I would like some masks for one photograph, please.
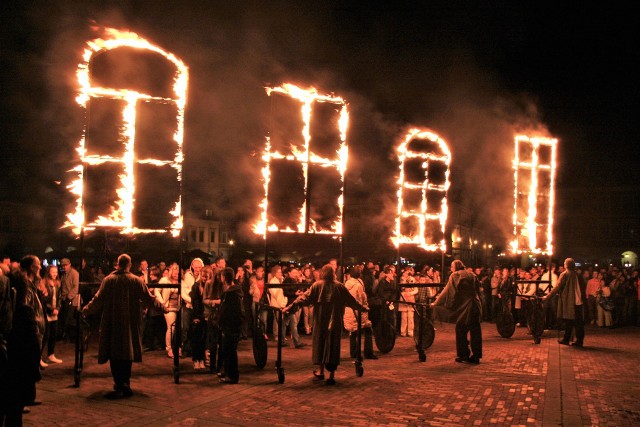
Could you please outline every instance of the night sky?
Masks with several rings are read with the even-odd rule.
[[[432,128],[448,142],[453,155],[451,199],[478,213],[478,225],[507,237],[511,231],[513,135],[517,132],[534,132],[559,138],[558,195],[565,188],[638,185],[639,39],[637,14],[625,9],[577,9],[555,5],[551,8],[526,7],[509,2],[484,2],[484,7],[464,8],[445,2],[390,2],[388,7],[350,6],[351,2],[321,2],[322,7],[308,7],[306,2],[141,1],[135,2],[63,1],[3,5],[0,26],[0,125],[2,130],[1,201],[24,201],[51,206],[60,219],[73,201],[65,190],[82,126],[81,110],[74,104],[75,70],[86,41],[100,35],[91,28],[102,25],[132,31],[180,57],[190,67],[190,84],[185,127],[184,204],[195,211],[213,207],[216,216],[233,220],[244,237],[257,214],[262,191],[259,154],[269,127],[269,101],[263,86],[289,82],[344,97],[351,111],[349,182],[352,200],[370,208],[372,228],[386,242],[393,217],[397,166],[393,150],[409,125]],[[557,222],[568,223],[576,207],[558,198]],[[559,242],[566,251],[571,249],[570,242]],[[162,187],[148,190],[162,195]]]

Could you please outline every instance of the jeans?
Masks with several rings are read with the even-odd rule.
[[[181,346],[185,353],[191,353],[191,347],[189,339],[189,330],[191,326],[193,317],[193,308],[182,307],[181,332],[182,332],[181,341]]]
[[[293,342],[295,346],[299,346],[301,343],[297,326],[299,322],[300,318],[300,310],[297,310],[293,313],[287,313],[284,318],[283,323],[284,321],[283,328],[283,334],[285,334],[285,330],[287,326],[289,326]]]

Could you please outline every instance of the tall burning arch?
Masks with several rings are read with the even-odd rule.
[[[283,84],[282,86],[265,88],[274,103],[274,97],[281,97],[280,101],[293,103],[288,111],[294,113],[272,118],[272,127],[267,138],[262,158],[265,164],[262,170],[264,189],[264,196],[261,206],[262,210],[260,219],[254,227],[254,233],[266,236],[267,232],[304,233],[336,235],[343,235],[343,221],[344,181],[348,156],[346,136],[348,123],[348,114],[346,102],[342,98],[330,95],[320,95],[315,88],[303,89],[291,84]],[[272,215],[273,210],[270,201],[273,189],[274,162],[281,162],[281,166],[295,167],[298,180],[304,189],[302,197],[297,197],[288,212],[284,212],[283,217],[294,218],[290,221],[282,221]],[[333,195],[326,198],[331,200],[328,217],[321,221],[318,215],[313,214],[310,199],[313,167],[332,172],[336,175],[333,180]],[[320,115],[327,116],[333,126],[313,125]],[[333,146],[327,154],[326,145]],[[283,189],[289,192],[290,186]],[[326,153],[319,154],[324,149]]]
[[[75,210],[67,215],[67,220],[63,226],[71,227],[78,235],[82,229],[92,229],[98,227],[114,227],[125,233],[171,232],[176,237],[182,227],[180,184],[182,177],[184,123],[188,78],[188,68],[180,59],[133,33],[106,28],[104,37],[88,41],[83,56],[83,60],[78,66],[76,74],[79,87],[76,101],[85,112],[85,126],[77,148],[80,163],[71,170],[78,175],[68,188],[76,197]],[[159,55],[175,67],[170,94],[154,95],[127,88],[102,87],[93,84],[92,65],[102,54],[115,51],[121,48],[129,48],[141,54],[150,53]],[[171,176],[175,176],[178,188],[176,200],[163,201],[168,206],[167,223],[159,227],[150,227],[139,224],[134,218],[134,211],[137,207],[136,199],[142,197],[142,192],[136,193],[136,172],[151,166],[163,171],[169,168]],[[139,157],[136,145],[138,138],[138,122],[144,105],[166,106],[174,121],[168,135],[160,135],[159,139],[176,146],[168,151],[158,147],[158,151],[165,151],[161,158]],[[99,147],[92,147],[89,133],[92,123],[89,112],[91,103],[100,100],[121,104],[122,108],[114,143],[121,145],[121,155],[99,153]],[[88,196],[86,185],[87,173],[90,168],[110,166],[121,170],[118,176],[118,187],[114,189],[116,197],[105,207],[104,214],[89,219],[84,205]],[[155,202],[162,201],[162,193],[158,193]],[[160,126],[160,119],[154,123]]]
[[[428,130],[411,129],[397,149],[400,166],[397,195],[398,199],[395,235],[391,240],[397,248],[402,244],[412,244],[429,251],[446,250],[445,229],[448,211],[447,198],[447,192],[450,185],[449,177],[451,158],[451,154],[446,142],[436,134]]]

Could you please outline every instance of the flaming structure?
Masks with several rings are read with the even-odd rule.
[[[451,158],[451,154],[446,142],[436,134],[428,130],[411,129],[397,149],[400,166],[397,195],[398,199],[395,235],[391,240],[398,249],[401,244],[413,244],[428,251],[447,250],[444,236],[448,210],[447,199],[447,192],[450,185],[449,177]]]
[[[515,155],[513,163],[514,175],[514,212],[513,216],[514,230],[514,239],[511,243],[512,250],[517,253],[528,252],[545,255],[553,253],[553,235],[554,191],[556,168],[556,159],[557,139],[519,135],[515,139]]]
[[[76,101],[85,112],[85,126],[76,151],[79,157],[79,164],[71,170],[78,176],[68,187],[76,197],[75,210],[67,215],[67,220],[62,227],[71,227],[77,235],[84,229],[92,229],[98,227],[111,227],[119,229],[124,233],[137,233],[170,232],[176,237],[182,228],[181,195],[173,202],[169,202],[173,208],[167,213],[171,219],[165,228],[151,228],[137,227],[134,220],[134,210],[136,206],[136,180],[134,169],[143,165],[173,168],[172,175],[177,176],[179,187],[181,180],[183,155],[184,117],[188,79],[188,68],[184,63],[172,54],[154,45],[134,33],[107,28],[104,32],[104,37],[88,41],[83,56],[83,60],[78,66],[76,74],[79,87]],[[170,96],[156,96],[131,89],[97,86],[93,84],[94,79],[92,66],[96,58],[103,54],[121,48],[132,49],[136,54],[151,53],[161,55],[174,69],[173,82]],[[171,136],[167,136],[175,146],[173,154],[161,159],[138,157],[136,148],[138,115],[142,103],[148,105],[167,104],[175,114],[175,125]],[[116,145],[121,145],[121,155],[112,155],[100,154],[87,145],[90,123],[88,111],[91,103],[101,98],[117,103],[121,108]],[[88,219],[85,210],[86,187],[85,182],[87,170],[91,167],[109,164],[119,169],[118,186],[115,190],[116,200],[106,208],[104,214]]]
[[[284,84],[278,87],[269,87],[265,89],[269,96],[279,94],[300,103],[301,128],[296,130],[285,148],[281,151],[274,149],[271,135],[267,137],[264,151],[262,157],[265,163],[262,172],[265,195],[261,204],[262,213],[260,219],[254,226],[254,232],[266,238],[267,232],[304,233],[336,235],[343,235],[344,181],[348,158],[348,149],[346,139],[348,123],[348,114],[346,102],[340,97],[319,94],[315,88],[303,89],[291,84]],[[285,161],[301,168],[304,188],[304,198],[295,209],[293,215],[297,217],[295,226],[280,224],[270,219],[269,212],[269,196],[271,192],[272,166],[273,160]],[[309,193],[311,180],[310,175],[311,167],[334,170],[339,176],[340,186],[335,204],[337,215],[330,220],[330,225],[323,225],[312,218]],[[312,120],[319,105],[328,105],[337,116],[335,133],[338,140],[334,158],[324,157],[318,154],[322,138],[313,132]],[[298,118],[286,117],[282,121],[298,121]]]

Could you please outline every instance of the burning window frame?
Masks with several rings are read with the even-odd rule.
[[[448,213],[447,194],[450,184],[449,180],[451,159],[451,153],[445,141],[435,133],[427,129],[414,128],[409,130],[405,138],[397,148],[398,158],[400,165],[397,196],[398,200],[395,233],[391,240],[398,249],[401,244],[408,244],[415,245],[427,251],[446,251],[445,230]],[[424,161],[422,166],[425,172],[424,179],[421,184],[413,184],[405,182],[405,164],[407,159],[420,159]],[[405,189],[417,189],[423,191],[419,211],[413,210],[405,211],[403,191]],[[445,179],[444,184],[433,184],[428,179],[429,162],[440,162],[446,164]],[[443,154],[431,152],[417,152],[409,149],[409,144],[417,139],[437,144]],[[439,242],[428,242],[426,234],[427,225],[428,221],[438,221],[443,238]],[[402,234],[401,225],[402,218],[414,217],[418,219],[419,233],[412,235]],[[429,213],[428,191],[438,191],[444,193],[438,213]]]
[[[513,216],[514,234],[514,239],[511,243],[512,251],[517,253],[530,252],[536,254],[549,255],[553,254],[553,227],[555,196],[555,178],[557,166],[556,161],[558,140],[554,138],[540,137],[531,137],[524,135],[518,135],[514,138],[515,148],[513,164],[514,174],[514,212]],[[540,196],[548,198],[547,222],[539,224],[536,220],[538,213],[538,200]],[[541,170],[549,171],[549,187],[548,194],[541,194],[538,186],[539,178],[537,173]],[[519,171],[530,171],[529,191],[526,193],[518,184]],[[526,194],[528,204],[527,213],[521,219],[518,215],[518,194]],[[550,162],[546,164],[540,164],[539,153],[539,147],[550,147]],[[523,144],[531,145],[531,161],[520,161],[520,149]],[[537,233],[539,226],[546,226],[546,240],[544,249],[538,246]],[[519,243],[520,237],[527,241],[527,247],[521,247]]]
[[[75,234],[80,234],[83,229],[91,230],[100,227],[108,227],[119,228],[121,232],[126,234],[170,232],[174,237],[178,236],[183,224],[181,204],[181,194],[176,201],[175,206],[169,213],[173,222],[165,229],[149,229],[137,228],[133,222],[133,213],[135,201],[135,184],[134,167],[136,163],[170,167],[176,170],[179,184],[181,186],[182,174],[184,127],[184,116],[187,99],[188,67],[174,55],[156,46],[132,32],[122,31],[111,28],[104,28],[104,38],[98,38],[88,41],[83,54],[83,61],[78,64],[76,75],[79,87],[76,101],[84,110],[85,124],[77,149],[80,163],[69,172],[77,173],[77,178],[67,187],[76,198],[75,210],[67,215],[67,220],[63,227],[70,227]],[[176,66],[173,88],[174,98],[159,97],[141,93],[132,90],[93,86],[91,82],[90,67],[91,61],[98,55],[122,47],[158,53]],[[176,147],[174,160],[138,159],[135,155],[135,137],[137,105],[139,101],[173,104],[177,109],[176,119],[177,125],[173,137]],[[125,101],[125,106],[122,113],[122,125],[120,135],[124,149],[122,157],[117,157],[98,155],[88,155],[85,146],[89,123],[87,119],[87,107],[91,98],[105,98]],[[106,163],[122,163],[125,172],[119,176],[121,186],[116,191],[118,199],[108,216],[100,216],[94,222],[86,223],[84,207],[84,178],[86,167]]]
[[[347,108],[347,104],[343,98],[331,95],[320,95],[315,88],[303,89],[292,84],[286,83],[281,86],[265,88],[268,96],[275,92],[286,95],[301,102],[301,112],[303,124],[302,133],[305,145],[301,148],[291,145],[289,154],[285,154],[272,150],[271,139],[267,136],[262,158],[265,163],[262,172],[264,191],[264,198],[260,205],[262,210],[260,219],[253,227],[254,233],[261,235],[266,239],[267,232],[318,234],[341,236],[343,232],[344,184],[348,158],[347,133],[349,114]],[[276,159],[299,162],[302,166],[304,181],[304,201],[299,211],[296,229],[289,227],[282,228],[277,224],[268,224],[269,194],[269,187],[271,175],[271,162]],[[326,168],[335,168],[340,175],[341,187],[337,202],[339,213],[333,222],[330,229],[321,229],[312,219],[307,217],[308,213],[309,166],[316,165]],[[334,159],[325,158],[313,153],[311,145],[312,139],[310,129],[314,103],[331,103],[339,107],[338,129],[340,136],[340,144]]]

